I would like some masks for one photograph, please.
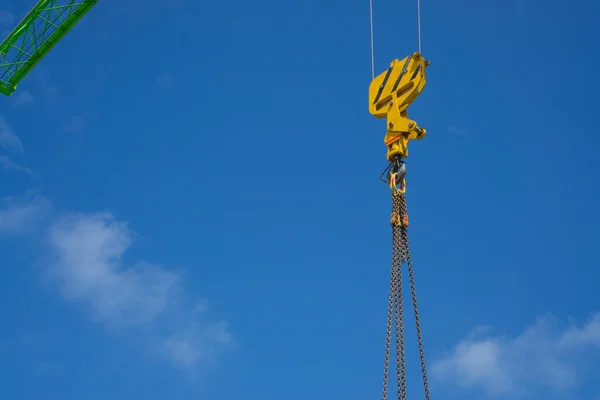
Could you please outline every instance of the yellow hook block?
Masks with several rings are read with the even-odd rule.
[[[407,117],[407,108],[424,89],[426,81],[425,68],[431,64],[424,59],[420,53],[416,52],[400,60],[396,59],[391,62],[388,69],[373,79],[369,87],[369,112],[377,118],[387,118],[387,130],[384,141],[387,147],[387,158],[390,163],[397,156],[404,158],[408,156],[408,142],[412,139],[422,139],[426,134],[426,130],[422,128],[414,121]]]

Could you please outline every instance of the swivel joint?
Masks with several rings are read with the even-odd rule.
[[[393,60],[387,70],[374,78],[369,87],[369,112],[377,118],[387,118],[387,130],[384,141],[387,147],[387,160],[391,162],[398,157],[403,158],[408,157],[408,142],[412,139],[422,139],[426,134],[426,130],[418,125],[415,121],[408,118],[407,113],[407,108],[423,90],[426,82],[425,68],[431,64],[424,59],[420,53],[417,52],[401,60]]]

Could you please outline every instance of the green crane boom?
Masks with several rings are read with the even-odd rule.
[[[40,0],[6,38],[0,45],[0,93],[9,96],[14,92],[18,84],[31,70],[97,2],[97,0]]]

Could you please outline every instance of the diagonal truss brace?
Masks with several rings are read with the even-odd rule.
[[[97,0],[40,0],[4,40],[0,45],[0,93],[10,95],[14,92],[18,84],[35,66],[76,24],[97,2]]]

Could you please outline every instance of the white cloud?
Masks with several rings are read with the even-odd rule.
[[[173,89],[175,86],[175,82],[174,78],[171,73],[167,72],[165,72],[155,78],[156,83],[159,88],[164,89]]]
[[[447,356],[433,363],[432,368],[432,375],[443,383],[456,385],[465,389],[479,389],[491,397],[514,397],[529,396],[534,390],[548,390],[568,393],[570,389],[575,389],[585,381],[590,353],[600,355],[600,312],[581,326],[572,325],[561,330],[556,319],[548,316],[538,318],[536,322],[516,337],[509,337],[489,334],[489,329],[479,330],[457,344]]]
[[[209,359],[215,356],[216,350],[224,345],[231,345],[233,342],[233,336],[229,330],[228,325],[223,321],[212,323],[208,326],[204,326],[197,321],[186,324],[185,328],[168,336],[162,341],[162,345],[175,364],[181,367],[188,367],[193,366],[205,359]]]
[[[62,131],[68,133],[78,133],[82,132],[85,128],[86,124],[86,119],[82,116],[73,116],[71,117],[70,117],[69,121],[64,124],[62,128]]]
[[[28,91],[24,91],[19,94],[15,99],[14,103],[16,107],[27,106],[32,105],[36,103],[35,97],[30,93]]]
[[[15,163],[9,158],[5,156],[0,156],[0,167],[1,165],[4,170],[11,170],[13,171],[26,173],[31,175],[34,173],[33,172],[30,168],[24,167]]]
[[[177,365],[183,367],[195,367],[233,340],[227,328],[222,322],[209,322],[198,307],[186,305],[184,289],[180,276],[157,265],[140,262],[127,266],[123,259],[127,250],[132,244],[132,235],[125,223],[118,221],[109,213],[93,214],[71,214],[62,217],[51,226],[49,232],[49,242],[53,256],[49,274],[59,285],[62,293],[67,299],[88,305],[95,319],[101,321],[111,328],[141,328],[150,335],[162,353],[168,356]]]
[[[46,99],[54,101],[59,97],[60,93],[60,92],[58,88],[54,86],[50,87],[49,87],[44,90],[44,95],[48,98]]]
[[[21,142],[19,138],[12,130],[10,126],[1,114],[0,116],[0,147],[4,148],[8,150],[23,153],[23,147]]]
[[[50,242],[57,255],[57,260],[52,269],[52,273],[61,280],[63,292],[67,298],[87,301],[96,315],[110,324],[125,325],[150,322],[165,309],[171,292],[177,288],[177,276],[152,265],[140,264],[128,269],[123,269],[120,264],[122,256],[131,244],[131,239],[125,224],[115,221],[108,214],[80,215],[75,214],[63,218],[51,226]]]
[[[42,196],[38,195],[31,195],[24,198],[7,197],[0,199],[0,233],[20,234],[30,230],[38,221],[50,208],[50,204],[49,200]]]

